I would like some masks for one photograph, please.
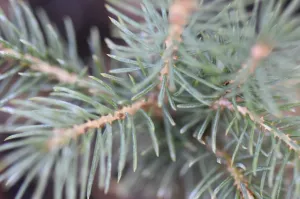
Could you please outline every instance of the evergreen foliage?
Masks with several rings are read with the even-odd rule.
[[[43,12],[39,13],[40,25],[30,8],[25,3],[12,1],[12,16],[8,18],[1,12],[0,37],[1,72],[0,77],[0,111],[10,113],[11,117],[2,127],[2,132],[13,132],[0,147],[0,152],[6,152],[1,168],[0,180],[10,187],[24,177],[23,181],[16,198],[20,199],[29,185],[36,178],[38,182],[32,198],[41,199],[49,179],[54,179],[54,198],[89,199],[94,183],[107,192],[114,177],[130,192],[143,190],[145,195],[154,193],[161,198],[183,198],[194,199],[198,198],[295,199],[300,197],[300,169],[299,116],[297,110],[299,103],[299,70],[300,34],[299,17],[295,16],[295,11],[300,4],[299,0],[290,1],[288,5],[284,1],[266,0],[237,0],[229,2],[225,0],[204,1],[184,0],[142,1],[141,11],[123,2],[111,1],[107,9],[119,19],[110,19],[127,45],[119,45],[110,40],[106,41],[112,52],[109,56],[112,60],[111,69],[107,72],[102,59],[98,30],[91,30],[90,44],[93,54],[93,63],[90,70],[84,67],[76,52],[76,44],[72,23],[68,18],[65,22],[68,35],[67,44],[62,40]],[[120,12],[117,5],[143,18],[145,22],[139,23]]]

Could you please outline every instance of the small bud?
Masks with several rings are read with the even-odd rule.
[[[265,44],[257,44],[253,46],[251,50],[251,55],[254,60],[260,60],[265,58],[270,55],[270,54],[272,50],[272,48],[269,48],[271,47]]]
[[[170,9],[169,20],[170,23],[172,24],[176,24],[181,26],[185,25],[187,18],[189,15],[190,14],[186,12],[188,11],[179,3],[175,3],[177,4],[173,4]]]

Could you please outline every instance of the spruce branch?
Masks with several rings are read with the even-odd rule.
[[[55,65],[52,65],[38,58],[28,54],[23,54],[12,49],[4,48],[3,49],[1,45],[0,48],[0,56],[5,56],[9,57],[13,59],[24,60],[25,62],[29,62],[28,67],[33,70],[39,72],[40,72],[46,75],[50,78],[54,79],[61,83],[72,85],[77,84],[79,87],[86,88],[89,93],[102,93],[107,95],[111,95],[111,93],[107,92],[102,89],[101,90],[96,88],[97,87],[91,87],[91,84],[88,82],[92,82],[87,78],[81,77],[77,74],[76,73],[67,71],[60,67]]]
[[[273,137],[277,137],[282,140],[287,144],[289,148],[293,150],[297,153],[300,154],[300,148],[295,140],[293,140],[286,134],[282,132],[278,129],[275,129],[265,123],[263,117],[259,117],[250,111],[249,111],[247,107],[245,107],[237,105],[235,110],[235,108],[234,106],[228,99],[224,98],[221,98],[215,102],[212,106],[211,108],[215,110],[216,110],[220,107],[221,109],[225,109],[225,108],[231,111],[235,111],[237,110],[241,115],[245,117],[248,116],[252,121],[260,126],[265,130],[269,132],[275,136]]]
[[[67,141],[71,139],[81,135],[85,133],[89,130],[92,129],[96,129],[103,128],[107,123],[111,124],[115,121],[120,120],[124,120],[127,114],[134,116],[140,109],[148,109],[152,107],[152,108],[157,106],[157,103],[151,99],[147,100],[143,99],[136,102],[129,106],[126,106],[117,111],[112,114],[109,114],[101,117],[95,120],[92,120],[82,124],[78,125],[74,125],[73,127],[65,129],[54,129],[54,137],[49,140],[48,142],[48,146],[50,149],[55,148],[63,144]]]
[[[160,72],[161,76],[161,82],[164,76],[168,77],[169,73],[169,67],[172,60],[176,60],[178,58],[175,54],[178,48],[177,45],[182,42],[182,38],[181,37],[184,30],[185,25],[187,25],[189,19],[192,14],[195,10],[196,6],[197,8],[196,0],[174,0],[169,9],[169,26],[168,35],[165,41],[165,45],[166,47],[165,51],[169,56],[165,56],[164,61],[164,66]]]
[[[68,72],[61,68],[57,66],[51,65],[35,57],[28,54],[22,54],[12,49],[2,48],[1,47],[0,54],[3,56],[9,56],[15,58],[24,60],[30,62],[31,64],[29,67],[33,70],[46,74],[54,78],[60,82],[69,84],[73,84],[77,83],[81,85],[85,85],[85,82],[80,79],[77,74]]]
[[[299,118],[273,118],[272,108],[288,109],[296,105],[284,104],[285,99],[273,83],[280,83],[284,80],[297,79],[296,50],[288,44],[298,35],[298,31],[289,37],[290,25],[277,28],[262,27],[273,21],[275,3],[256,1],[252,13],[244,12],[243,6],[248,5],[248,1],[236,1],[227,7],[227,1],[202,1],[201,13],[191,20],[192,24],[188,22],[197,7],[198,0],[180,0],[164,1],[160,14],[152,1],[145,0],[142,13],[137,8],[132,9],[145,19],[145,25],[108,7],[121,21],[111,20],[121,31],[121,36],[128,46],[112,44],[112,58],[122,63],[109,72],[121,75],[101,74],[109,84],[91,75],[92,80],[75,73],[81,70],[73,45],[68,46],[71,52],[66,60],[70,66],[79,66],[74,70],[69,70],[59,63],[51,65],[50,57],[56,59],[65,57],[64,46],[57,47],[56,42],[61,43],[52,36],[44,48],[36,43],[43,40],[20,35],[0,47],[0,53],[6,61],[21,62],[13,74],[18,74],[25,66],[29,75],[35,71],[42,73],[48,88],[59,83],[76,84],[79,91],[59,86],[55,86],[53,96],[14,102],[21,107],[16,109],[4,106],[3,111],[33,120],[34,124],[24,124],[16,129],[19,133],[8,137],[9,142],[0,147],[0,152],[15,149],[6,159],[8,163],[1,178],[11,185],[24,174],[28,180],[40,175],[36,193],[42,198],[43,189],[53,169],[55,189],[55,196],[59,196],[65,188],[68,193],[66,197],[71,199],[76,198],[78,184],[80,188],[80,198],[89,197],[94,183],[95,174],[99,173],[99,186],[107,190],[115,172],[113,164],[118,159],[118,181],[124,171],[129,179],[124,184],[132,184],[146,176],[150,183],[159,186],[158,195],[165,198],[177,184],[178,177],[185,177],[182,184],[187,192],[194,186],[198,176],[201,180],[192,193],[190,198],[232,198],[237,197],[247,199],[261,198],[271,190],[272,198],[285,196],[280,191],[288,192],[285,187],[289,182],[299,188],[297,181],[299,162],[291,163],[287,153],[282,153],[281,149],[290,148],[298,161],[300,152],[298,137]],[[19,42],[19,38],[30,41],[28,47],[38,53],[42,49],[49,53],[49,58],[26,54],[22,50],[18,50],[18,45],[27,48],[25,44]],[[206,144],[207,150],[192,138],[192,132],[201,141],[212,126],[211,144]],[[142,140],[139,135],[148,130],[154,146],[148,147],[148,140]],[[125,171],[128,159],[132,159],[133,169],[138,178]],[[226,133],[230,129],[231,135],[229,139],[224,138],[225,134],[217,134],[229,123]],[[286,168],[294,172],[293,182],[284,172]],[[175,87],[172,80],[182,87],[175,93],[171,93]],[[232,118],[221,114],[225,111],[233,113],[236,117]],[[108,97],[101,94],[102,89],[113,94]],[[261,30],[256,31],[260,35],[254,34],[254,25],[259,25]],[[29,28],[28,36],[35,35],[35,29]],[[18,199],[28,184],[23,183]],[[257,178],[256,172],[263,172],[261,180]],[[274,99],[274,106],[263,108]],[[10,33],[4,25],[0,32]],[[265,111],[263,115],[256,111],[255,107]],[[277,34],[286,37],[281,41],[277,39]],[[160,149],[160,158],[155,160],[153,150],[157,156]],[[138,162],[138,153],[142,151],[143,157]],[[264,191],[267,175],[269,187]],[[271,40],[261,39],[261,34]],[[224,80],[228,80],[224,86],[220,85]],[[136,92],[128,105],[128,99]],[[244,165],[235,164],[237,159]],[[145,187],[140,183],[135,188]],[[97,52],[99,46],[92,46]],[[98,60],[94,60],[94,68],[97,64]],[[155,112],[150,117],[147,112]],[[266,139],[265,134],[269,135],[271,139]],[[99,44],[92,39],[90,43]],[[231,74],[236,77],[227,79]],[[254,10],[263,10],[262,14]],[[248,41],[255,41],[250,46]],[[256,139],[256,132],[261,135]],[[175,175],[178,170],[182,175]],[[120,142],[114,146],[119,137]],[[114,129],[119,129],[119,135]],[[40,165],[46,165],[44,170]],[[228,83],[231,90],[227,90]],[[8,93],[15,93],[13,89]],[[218,147],[217,143],[225,147]],[[147,127],[141,128],[144,123]]]

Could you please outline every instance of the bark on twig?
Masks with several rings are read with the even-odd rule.
[[[69,140],[77,137],[87,132],[88,130],[93,129],[103,128],[107,123],[112,124],[114,121],[121,120],[125,119],[126,115],[127,114],[131,115],[135,115],[140,109],[148,109],[151,107],[156,106],[156,102],[155,102],[151,100],[145,101],[147,100],[141,100],[136,102],[129,106],[126,106],[112,114],[106,115],[99,118],[95,120],[89,121],[85,123],[78,125],[74,125],[73,127],[65,129],[55,129],[54,132],[54,137],[49,140],[48,143],[48,148],[54,148],[62,145]]]
[[[75,73],[71,73],[57,66],[53,65],[51,65],[37,58],[27,54],[22,54],[16,51],[11,49],[1,48],[0,53],[3,56],[9,56],[28,61],[28,62],[33,63],[29,66],[32,70],[36,71],[41,72],[50,76],[63,83],[72,84],[78,83],[79,84],[85,84]]]

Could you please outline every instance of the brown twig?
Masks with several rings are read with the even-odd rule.
[[[50,149],[54,148],[63,144],[69,140],[77,137],[87,132],[88,130],[93,129],[103,128],[107,123],[112,124],[114,121],[121,120],[125,119],[126,115],[127,114],[131,115],[135,115],[140,109],[147,109],[152,108],[157,106],[155,101],[151,100],[151,99],[146,101],[145,99],[138,101],[129,106],[126,106],[112,114],[106,115],[99,118],[95,120],[89,121],[85,123],[78,125],[74,125],[73,127],[65,129],[55,129],[54,132],[54,137],[49,140],[48,142],[48,146]]]
[[[173,4],[170,6],[169,13],[169,26],[168,35],[165,41],[166,49],[165,51],[172,56],[166,56],[164,59],[165,64],[160,73],[161,77],[166,76],[168,77],[169,71],[169,65],[172,60],[176,60],[177,58],[175,54],[178,48],[177,49],[177,44],[181,42],[182,40],[181,36],[183,32],[185,26],[188,22],[189,19],[191,15],[195,10],[197,6],[197,4],[196,0],[174,0]]]

